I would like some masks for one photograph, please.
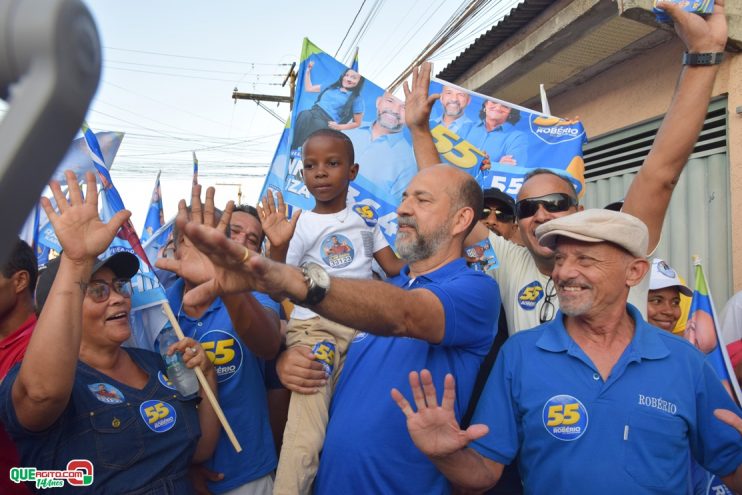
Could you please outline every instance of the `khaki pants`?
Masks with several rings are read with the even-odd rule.
[[[316,317],[308,320],[290,320],[287,327],[287,346],[305,345],[311,348],[314,344],[324,341],[328,341],[335,345],[334,367],[332,374],[328,377],[327,384],[315,394],[309,395],[292,393],[274,487],[274,495],[300,495],[309,494],[318,468],[319,455],[324,442],[330,402],[335,385],[342,369],[348,347],[357,332],[350,328],[320,317]]]

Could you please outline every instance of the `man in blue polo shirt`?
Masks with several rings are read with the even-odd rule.
[[[196,250],[177,224],[174,233],[176,264],[168,268],[181,276],[167,291],[169,302],[176,314],[184,334],[199,341],[214,365],[217,372],[219,402],[243,450],[237,453],[225,433],[221,434],[213,457],[202,466],[192,468],[192,480],[199,490],[207,489],[214,494],[267,495],[272,493],[272,474],[276,467],[277,461],[269,419],[266,390],[264,382],[264,360],[274,358],[280,346],[278,304],[264,294],[245,292],[229,295],[222,298],[215,297],[194,305],[182,302],[184,295],[191,289],[213,275],[213,267],[208,259]],[[200,186],[196,186],[192,202],[191,221],[214,225],[213,187],[207,191],[206,208],[202,208],[200,202]],[[225,231],[231,215],[231,204],[225,211],[220,233],[226,239]],[[181,214],[186,215],[186,209],[182,207]]]
[[[409,184],[398,209],[399,225],[396,241],[397,253],[410,264],[391,282],[330,278],[318,264],[306,264],[300,269],[268,260],[222,238],[214,230],[193,223],[182,226],[194,243],[220,267],[214,279],[186,294],[185,301],[193,304],[211,296],[252,288],[280,297],[287,297],[336,322],[366,330],[357,337],[351,346],[332,401],[326,439],[315,484],[315,493],[449,493],[449,484],[431,462],[415,448],[405,430],[405,425],[389,395],[389,388],[405,384],[408,370],[430,367],[441,373],[457,373],[461,378],[458,385],[459,401],[451,407],[460,416],[465,410],[480,362],[491,346],[498,315],[498,288],[494,281],[467,267],[461,256],[464,238],[478,219],[482,206],[482,191],[469,174],[443,164],[418,173]],[[308,349],[292,348],[284,353],[283,382],[294,391],[309,393],[322,384],[324,374]]]
[[[472,423],[481,423],[459,432],[447,405],[454,392],[447,389],[442,407],[418,399],[434,392],[429,373],[424,374],[422,388],[416,376],[412,378],[417,414],[397,390],[393,394],[406,416],[409,430],[417,446],[428,455],[453,483],[479,491],[496,483],[504,467],[518,455],[525,493],[687,493],[691,455],[697,462],[720,477],[732,489],[742,487],[742,439],[736,430],[713,416],[717,408],[741,413],[702,354],[687,342],[646,323],[637,309],[627,303],[629,288],[639,283],[649,268],[645,255],[649,231],[641,221],[627,214],[605,210],[588,210],[552,220],[536,230],[540,244],[555,249],[555,267],[552,273],[561,309],[553,321],[510,337],[502,349],[483,392]]]
[[[417,167],[411,147],[402,134],[404,122],[404,102],[387,91],[383,96],[378,97],[376,103],[376,120],[372,123],[366,123],[355,129],[344,131],[353,143],[356,162],[360,165],[359,176],[353,181],[369,189],[375,188],[378,195],[389,196],[389,203],[396,205],[401,201],[401,195],[412,178],[417,172]]]

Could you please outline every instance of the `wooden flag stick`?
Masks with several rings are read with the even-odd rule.
[[[194,368],[199,382],[206,394],[208,400],[214,409],[233,447],[238,453],[242,451],[241,446],[234,433],[205,377],[202,370],[198,367]],[[169,304],[170,303],[164,302],[162,307],[175,331],[179,339],[186,338]]]

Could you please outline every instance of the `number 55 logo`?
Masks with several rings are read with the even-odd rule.
[[[572,441],[577,439],[583,435],[587,428],[588,424],[588,414],[586,408],[579,400],[572,396],[568,395],[558,395],[549,399],[545,404],[543,410],[543,422],[546,429],[551,435],[560,440],[567,441]]]

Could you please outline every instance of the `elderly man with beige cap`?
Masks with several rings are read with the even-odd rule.
[[[470,428],[460,431],[451,410],[455,399],[453,376],[446,377],[443,399],[439,408],[429,371],[409,375],[417,413],[396,389],[391,393],[406,416],[411,438],[454,485],[481,491],[497,483],[503,468],[518,455],[525,493],[686,493],[690,466],[689,451],[699,464],[721,477],[730,488],[742,490],[742,440],[731,424],[741,424],[740,412],[698,350],[681,339],[648,324],[635,307],[627,303],[629,289],[642,279],[650,266],[645,257],[648,235],[646,226],[632,215],[606,210],[587,210],[547,222],[535,231],[540,244],[555,249],[554,281],[560,308],[553,321],[510,337],[503,347],[483,393]],[[717,409],[733,410],[719,413],[724,422],[714,417]]]

